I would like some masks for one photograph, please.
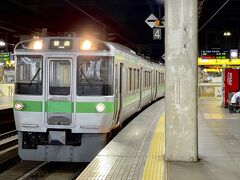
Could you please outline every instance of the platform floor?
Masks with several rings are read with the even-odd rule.
[[[240,114],[235,113],[231,114],[227,109],[221,107],[221,100],[213,98],[200,98],[198,103],[199,105],[199,112],[198,116],[199,122],[199,162],[195,163],[179,162],[167,162],[163,161],[164,147],[164,100],[159,101],[143,112],[137,117],[126,127],[103,149],[78,178],[78,180],[85,179],[151,179],[162,180],[160,179],[177,180],[240,180]]]
[[[167,162],[167,179],[172,180],[240,180],[240,114],[234,113],[229,113],[228,109],[222,108],[220,100],[209,99],[205,98],[206,99],[199,99],[199,143],[199,157],[200,161],[196,163],[172,162]]]
[[[13,107],[13,97],[11,96],[0,96],[0,110],[11,108]]]
[[[131,122],[108,144],[98,155],[90,164],[78,178],[78,180],[87,179],[107,179],[111,180],[118,179],[142,179],[143,176],[150,180],[150,175],[155,174],[160,180],[163,173],[163,156],[164,148],[163,144],[164,140],[164,100],[161,100],[150,107],[144,111]],[[158,144],[159,148],[155,148]],[[153,150],[150,153],[149,149]]]

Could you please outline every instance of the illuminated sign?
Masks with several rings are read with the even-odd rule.
[[[3,52],[5,53],[0,53],[0,61],[9,61],[10,59],[10,54],[7,52]]]
[[[210,65],[208,66],[219,65],[240,65],[240,59],[206,59],[198,58],[198,65],[200,66],[204,66],[208,65],[206,66]]]
[[[239,54],[238,53],[238,49],[231,49],[230,52],[230,58],[233,59],[238,59]]]
[[[72,40],[68,39],[52,39],[51,41],[50,39],[50,44],[49,48],[51,49],[58,50],[71,50],[72,48]]]
[[[202,50],[201,53],[201,58],[204,59],[228,59],[230,56],[230,51],[228,50]]]

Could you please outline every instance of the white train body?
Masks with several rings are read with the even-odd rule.
[[[15,49],[16,65],[16,80],[14,102],[14,111],[16,127],[19,132],[19,154],[22,159],[27,160],[36,160],[43,161],[47,160],[56,161],[63,161],[82,162],[91,161],[96,154],[104,146],[107,135],[110,131],[122,124],[123,121],[146,105],[158,98],[164,96],[165,85],[165,68],[157,64],[149,62],[138,56],[130,49],[116,43],[83,41],[81,38],[73,37],[45,37],[42,39],[22,42],[17,45]]]

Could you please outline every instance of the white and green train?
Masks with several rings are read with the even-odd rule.
[[[165,67],[145,60],[128,48],[118,44],[109,42],[95,41],[85,40],[79,37],[45,37],[40,39],[21,42],[16,45],[14,54],[16,59],[16,78],[14,102],[14,112],[16,127],[19,133],[18,138],[19,144],[18,148],[20,157],[24,160],[55,161],[86,162],[91,161],[94,157],[102,148],[105,144],[109,133],[114,129],[120,126],[126,119],[157,98],[164,96],[165,85]]]

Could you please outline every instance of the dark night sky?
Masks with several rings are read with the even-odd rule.
[[[19,36],[25,34],[32,35],[41,33],[41,28],[47,28],[50,35],[63,34],[63,32],[75,32],[78,36],[86,32],[101,39],[118,42],[126,45],[146,55],[150,55],[154,60],[159,61],[164,51],[164,40],[152,40],[152,30],[144,21],[151,13],[160,18],[164,16],[163,0],[43,0],[5,0],[1,2],[0,11],[0,38],[10,43],[15,43],[19,41]],[[217,47],[224,48],[224,46],[235,47],[239,48],[240,44],[239,42],[240,8],[240,0],[230,0],[226,6],[199,32],[199,49]],[[199,28],[219,9],[226,0],[199,0],[202,8],[199,7]],[[222,35],[225,30],[231,31],[232,35],[228,40]]]

